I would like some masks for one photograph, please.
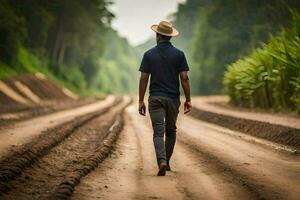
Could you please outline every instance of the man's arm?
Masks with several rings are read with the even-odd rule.
[[[184,104],[184,112],[185,114],[191,111],[192,107],[190,93],[190,85],[188,76],[187,71],[182,71],[184,72],[180,72],[180,76],[182,88],[183,88],[186,100]]]
[[[139,84],[139,113],[144,116],[146,115],[146,107],[144,103],[144,98],[148,83],[149,77],[149,73],[141,72],[141,74]]]

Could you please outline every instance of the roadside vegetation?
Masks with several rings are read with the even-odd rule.
[[[268,109],[276,111],[295,111],[300,112],[300,64],[299,23],[300,1],[288,0],[269,0],[265,1],[255,0],[236,1],[232,0],[226,1],[218,0],[212,1],[208,0],[188,0],[184,3],[179,5],[177,12],[170,16],[174,24],[180,31],[181,35],[173,40],[176,46],[184,50],[187,54],[191,69],[192,93],[196,95],[210,95],[224,93],[229,94],[232,103],[237,106]]]
[[[94,0],[87,3],[83,0],[75,0],[71,1],[63,0],[42,1],[34,0],[2,0],[0,6],[0,79],[8,78],[23,73],[32,73],[41,72],[51,79],[62,84],[77,93],[84,95],[99,93],[127,93],[136,92],[139,62],[144,51],[155,45],[153,38],[136,48],[132,47],[125,39],[120,37],[112,28],[110,23],[114,16],[108,9],[111,3],[107,0]],[[227,66],[248,55],[263,43],[271,42],[275,46],[280,44],[276,35],[287,40],[292,37],[290,31],[281,31],[282,27],[288,27],[291,21],[290,7],[296,12],[300,12],[300,1],[290,0],[246,0],[242,1],[230,0],[188,0],[183,3],[179,4],[177,12],[170,15],[170,19],[180,32],[180,36],[171,40],[175,45],[186,52],[191,70],[192,94],[197,95],[223,94],[223,77]],[[300,102],[294,93],[297,86],[296,80],[290,80],[275,86],[274,80],[268,80],[268,88],[273,88],[261,95],[263,88],[253,94],[260,96],[259,100],[245,96],[241,97],[233,96],[233,102],[237,105],[249,106],[270,107],[278,109],[292,108]],[[262,47],[250,57],[261,57],[266,54],[266,47]],[[273,91],[276,87],[287,93],[283,95]],[[285,42],[286,48],[295,48],[290,44]],[[271,56],[272,60],[279,62],[279,60]],[[275,76],[273,71],[268,79]],[[239,101],[235,99],[248,99]],[[279,56],[275,51],[274,55]]]
[[[258,48],[261,42],[268,42],[270,34],[278,34],[282,27],[288,26],[291,20],[289,9],[290,8],[300,11],[300,1],[290,0],[245,0],[241,1],[231,0],[188,0],[179,6],[178,12],[171,16],[174,25],[181,33],[179,37],[173,40],[176,46],[184,50],[187,54],[191,69],[192,92],[195,94],[207,95],[208,94],[219,94],[223,92],[223,77],[228,65],[249,54],[254,48]]]
[[[278,36],[271,36],[269,42],[262,44],[260,48],[255,49],[249,56],[239,60],[229,66],[227,71],[225,74],[224,83],[227,93],[230,95],[232,103],[239,106],[249,107],[272,108],[276,110],[288,110],[300,112],[300,14],[296,12],[293,12],[293,19],[290,28],[283,29]]]
[[[33,73],[40,72],[44,74],[49,78],[63,84],[74,91],[81,94],[89,94],[93,91],[105,93],[115,91],[126,93],[133,90],[133,82],[137,76],[127,76],[137,70],[137,66],[132,64],[138,62],[133,49],[125,39],[119,37],[112,29],[110,23],[114,16],[108,9],[110,3],[105,0],[95,0],[87,2],[83,0],[75,0],[71,1],[63,0],[44,1],[32,0],[27,1],[19,0],[2,0],[0,6],[0,79],[8,78],[23,73]],[[111,84],[108,92],[107,85],[112,81],[111,76],[112,72],[117,77],[122,77],[122,82],[129,82],[129,84]],[[113,53],[108,57],[108,51]],[[114,69],[114,66],[118,66],[118,70]],[[106,37],[113,32],[112,36]]]

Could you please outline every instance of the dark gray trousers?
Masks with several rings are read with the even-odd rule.
[[[163,163],[168,163],[172,155],[174,147],[176,140],[176,122],[179,111],[180,101],[179,99],[173,99],[168,97],[158,96],[150,96],[148,102],[149,100],[149,111],[152,123],[153,131],[153,140],[156,154],[157,162],[158,164]],[[163,139],[165,134],[165,140]]]

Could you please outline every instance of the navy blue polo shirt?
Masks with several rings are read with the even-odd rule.
[[[179,73],[185,71],[189,71],[189,67],[187,63],[186,58],[183,52],[175,47],[168,41],[158,42],[158,45],[145,52],[140,66],[139,71],[151,74],[150,75],[150,96],[164,96],[174,98],[179,98],[180,94],[179,87],[180,86],[179,81]]]

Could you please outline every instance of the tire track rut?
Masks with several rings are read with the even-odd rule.
[[[152,132],[149,119],[138,116],[136,106],[130,106],[127,110],[127,119],[125,122],[125,128],[120,137],[117,143],[117,148],[113,155],[102,163],[99,167],[85,178],[82,181],[76,188],[72,199],[76,200],[91,199],[170,199],[251,199],[258,199],[256,193],[234,181],[224,173],[223,168],[215,167],[215,163],[209,164],[206,157],[200,157],[198,153],[189,146],[181,142],[176,143],[174,155],[171,164],[173,171],[168,173],[166,177],[156,177],[157,170],[153,144],[152,139]]]
[[[68,199],[72,193],[71,199],[76,200],[113,199],[134,199],[138,200],[151,199],[191,199],[236,200],[243,199],[247,200],[268,199],[298,199],[300,192],[298,188],[300,184],[300,157],[283,151],[279,151],[271,146],[249,140],[249,135],[245,138],[243,133],[231,132],[226,128],[204,122],[185,115],[178,116],[178,138],[171,163],[172,171],[167,173],[166,177],[156,177],[157,169],[152,136],[152,131],[149,117],[144,118],[138,115],[136,103],[126,108],[124,130],[110,128],[119,126],[114,123],[119,120],[123,109],[127,104],[123,102],[104,114],[90,121],[76,130],[64,141],[52,149],[48,154],[37,161],[33,166],[25,171],[23,175],[10,182],[8,186],[11,191],[3,199]],[[120,131],[120,137],[108,158],[104,160],[110,151],[111,145],[116,137]],[[99,153],[98,149],[108,147],[104,154]],[[111,134],[107,137],[108,132],[115,132],[115,137]],[[102,162],[97,168],[97,163]],[[109,141],[109,136],[113,137]]]
[[[69,122],[64,123],[58,126],[48,130],[32,140],[32,141],[26,144],[21,145],[21,147],[15,147],[12,152],[7,153],[7,155],[1,158],[0,163],[0,194],[8,189],[5,184],[10,181],[21,175],[23,171],[27,168],[31,166],[40,158],[47,154],[50,150],[72,134],[76,130],[91,120],[109,111],[110,107],[118,104],[122,100],[118,97],[112,104],[105,107],[99,110],[77,118]]]
[[[21,176],[11,181],[6,184],[6,194],[3,193],[2,199],[57,199],[54,194],[59,191],[58,187],[67,180],[67,179],[73,172],[83,168],[86,168],[83,171],[85,174],[90,171],[87,161],[91,157],[95,150],[103,145],[103,142],[107,135],[112,130],[111,127],[122,114],[122,110],[126,107],[129,102],[129,97],[119,104],[111,108],[110,111],[105,113],[90,120],[86,123],[74,130],[70,136],[49,151],[49,153],[45,155],[34,163],[32,167],[25,170]],[[102,160],[100,159],[92,163],[91,163],[95,168],[95,163]]]
[[[232,177],[233,181],[245,187],[254,194],[256,194],[256,199],[298,199],[300,192],[298,187],[296,186],[300,184],[300,160],[299,156],[289,153],[276,150],[264,145],[249,141],[243,139],[243,133],[236,133],[235,137],[227,132],[227,130],[221,127],[187,117],[182,117],[180,120],[181,133],[179,139],[188,146],[193,149],[202,157],[206,157],[209,162],[221,169],[225,169],[227,177]]]

